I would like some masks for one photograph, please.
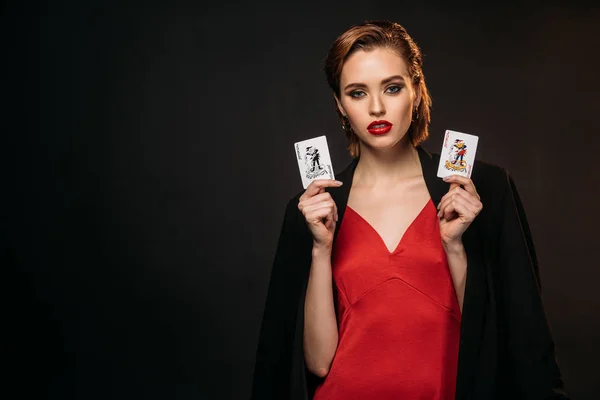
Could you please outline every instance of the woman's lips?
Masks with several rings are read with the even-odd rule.
[[[390,122],[383,120],[380,121],[373,121],[367,128],[368,132],[374,135],[381,135],[389,132],[393,126]]]

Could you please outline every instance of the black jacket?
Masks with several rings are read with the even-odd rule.
[[[483,209],[463,235],[463,241],[467,257],[467,276],[462,317],[456,391],[456,399],[569,399],[562,390],[563,384],[559,368],[555,358],[554,345],[542,304],[537,258],[523,207],[511,176],[502,168],[477,161],[473,169],[472,179],[481,198]],[[300,193],[288,202],[273,265],[256,357],[252,395],[254,400],[281,399],[311,400],[320,379],[305,369],[303,353],[303,334],[304,302],[311,262],[312,236],[298,207]],[[437,177],[438,155],[432,155],[419,146],[418,151],[425,181],[434,204],[438,204],[450,185]],[[341,187],[328,189],[337,206],[339,218],[335,235],[342,223],[357,160],[335,177],[344,183]]]

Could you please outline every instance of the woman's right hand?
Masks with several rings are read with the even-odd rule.
[[[327,187],[337,187],[341,186],[342,182],[329,179],[318,179],[310,183],[306,190],[299,199],[298,209],[302,212],[313,237],[313,246],[331,248],[333,241],[333,237],[338,216],[337,207],[330,194],[324,190]]]

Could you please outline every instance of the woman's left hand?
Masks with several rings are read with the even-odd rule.
[[[452,183],[447,194],[443,196],[438,207],[438,216],[440,219],[440,231],[442,240],[445,245],[449,245],[461,242],[463,234],[483,208],[480,198],[471,179],[458,175],[453,175],[443,178],[445,182]]]

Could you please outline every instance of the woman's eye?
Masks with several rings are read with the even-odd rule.
[[[402,89],[400,88],[402,87],[394,85],[387,88],[386,91],[393,94],[398,92]]]
[[[362,91],[353,91],[349,93],[350,97],[356,98],[360,98],[364,96],[366,94]]]

